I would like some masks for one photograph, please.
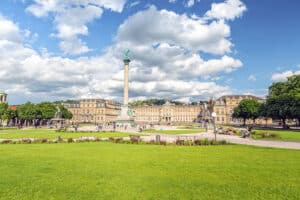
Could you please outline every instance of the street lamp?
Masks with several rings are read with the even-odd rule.
[[[211,117],[212,115],[213,124],[214,132],[215,138],[215,142],[216,140],[216,124],[215,120],[217,115],[216,112],[212,112]]]

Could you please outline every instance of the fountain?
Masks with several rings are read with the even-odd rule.
[[[62,116],[62,112],[58,105],[56,107],[56,111],[54,116],[55,117],[51,119],[51,124],[55,124],[55,127],[58,128],[63,128],[64,123],[65,125],[65,120]]]

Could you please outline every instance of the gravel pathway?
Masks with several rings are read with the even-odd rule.
[[[250,145],[254,146],[267,147],[279,148],[290,149],[299,149],[300,151],[300,142],[288,142],[282,141],[262,140],[256,140],[249,138],[242,138],[238,136],[226,135],[217,134],[217,140],[225,140],[230,143],[237,144]],[[205,133],[187,134],[175,135],[159,134],[161,138],[159,139],[164,140],[168,142],[173,142],[177,140],[178,138],[186,140],[204,139],[206,138],[210,140],[215,138],[213,137],[215,137],[212,131]],[[153,134],[149,136],[145,136],[141,137],[146,141],[151,140],[155,140],[155,138],[157,134]]]

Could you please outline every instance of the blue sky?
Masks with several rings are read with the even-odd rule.
[[[282,81],[291,75],[300,73],[300,11],[300,2],[296,0],[193,0],[176,1],[164,0],[157,1],[103,0],[68,0],[64,1],[48,0],[1,0],[0,5],[0,70],[1,88],[9,94],[9,104],[17,104],[29,101],[37,102],[51,100],[90,98],[122,99],[122,54],[125,48],[131,49],[130,82],[130,99],[167,98],[188,101],[196,101],[228,94],[254,94],[262,97],[266,95],[268,86],[274,81]]]

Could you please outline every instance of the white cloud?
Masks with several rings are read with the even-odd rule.
[[[169,0],[169,3],[174,3],[178,0]]]
[[[166,75],[170,79],[192,80],[201,77],[215,75],[222,72],[229,73],[237,69],[243,65],[241,61],[225,55],[219,58],[208,60],[203,60],[197,51],[204,50],[211,53],[217,53],[222,47],[217,48],[219,41],[226,41],[227,34],[221,36],[224,30],[216,26],[219,26],[215,21],[208,25],[200,19],[192,19],[185,15],[179,15],[173,12],[162,10],[160,11],[152,6],[148,10],[142,11],[128,18],[120,27],[116,36],[116,43],[112,48],[114,52],[122,52],[125,47],[130,47],[134,61],[131,65],[137,69],[131,72],[133,78],[136,78],[147,72],[146,78],[139,78],[143,81],[158,80],[165,79]],[[221,27],[224,25],[225,29],[230,30],[229,26],[223,21]],[[143,26],[143,32],[138,31]],[[118,57],[123,56],[119,53]]]
[[[81,54],[90,51],[86,43],[79,38],[80,35],[88,35],[88,29],[87,24],[91,22],[95,19],[100,18],[103,12],[103,8],[118,12],[122,12],[126,0],[67,0],[63,1],[55,0],[35,0],[34,3],[27,7],[27,11],[31,13],[37,17],[44,17],[49,15],[50,13],[54,15],[54,22],[56,33],[51,35],[61,39],[60,46],[61,50],[65,53],[70,54]]]
[[[185,5],[186,7],[190,7],[194,6],[195,1],[193,0],[187,0],[186,4]]]
[[[119,101],[122,97],[123,75],[122,51],[129,47],[132,53],[132,61],[130,65],[130,98],[135,99],[150,98],[150,97],[192,100],[206,99],[213,96],[218,96],[231,93],[231,89],[227,86],[221,86],[211,80],[218,80],[220,73],[229,73],[241,67],[243,62],[228,55],[231,50],[230,33],[230,27],[225,20],[213,20],[207,21],[202,18],[192,18],[186,15],[164,10],[158,10],[152,6],[147,9],[139,12],[128,18],[118,29],[113,44],[104,51],[103,55],[89,57],[67,58],[53,55],[43,48],[39,52],[25,45],[20,36],[21,31],[16,24],[6,19],[0,19],[0,27],[6,23],[10,24],[11,34],[2,34],[8,30],[0,30],[0,78],[3,82],[2,86],[11,95],[17,97],[23,97],[30,100],[48,100],[89,97],[115,99]],[[69,10],[66,14],[64,8],[56,13],[54,22],[57,32],[53,35],[62,39],[60,45],[64,49],[75,54],[89,50],[85,43],[77,35],[88,35],[87,23],[94,19],[97,14],[101,17],[100,9],[92,8],[89,14],[73,21],[72,16],[77,15],[83,10]],[[213,59],[206,60],[201,57],[201,52],[216,54]],[[50,8],[44,8],[46,13],[54,13],[50,3]],[[73,52],[74,48],[80,52]]]
[[[208,23],[201,19],[194,19],[184,14],[180,15],[174,12],[165,10],[158,10],[153,5],[145,11],[141,11],[130,17],[120,26],[118,31],[117,40],[125,42],[128,41],[133,45],[146,44],[150,45],[160,43],[176,44],[186,49],[190,49],[190,50],[216,54],[222,54],[230,52],[232,45],[229,39],[230,33],[230,27],[223,20],[215,21]],[[142,26],[144,31],[140,31]]]
[[[294,71],[294,72],[290,70],[288,71],[286,71],[281,73],[277,73],[273,74],[271,79],[274,81],[278,82],[282,81],[286,81],[288,77],[293,76],[291,75],[296,75],[300,74],[300,71]]]
[[[245,5],[242,1],[238,0],[226,0],[225,2],[219,3],[213,3],[210,10],[206,12],[205,16],[212,19],[220,19],[233,20],[238,17],[241,17],[243,14],[247,9]]]
[[[5,40],[15,42],[21,42],[21,37],[19,33],[19,28],[12,22],[6,19],[2,16],[0,15],[1,26],[0,33],[0,40]]]
[[[131,8],[140,4],[142,2],[138,0],[136,1],[134,1],[130,3],[129,7]]]
[[[256,77],[252,74],[250,76],[249,74],[248,80],[251,81],[256,81]]]

